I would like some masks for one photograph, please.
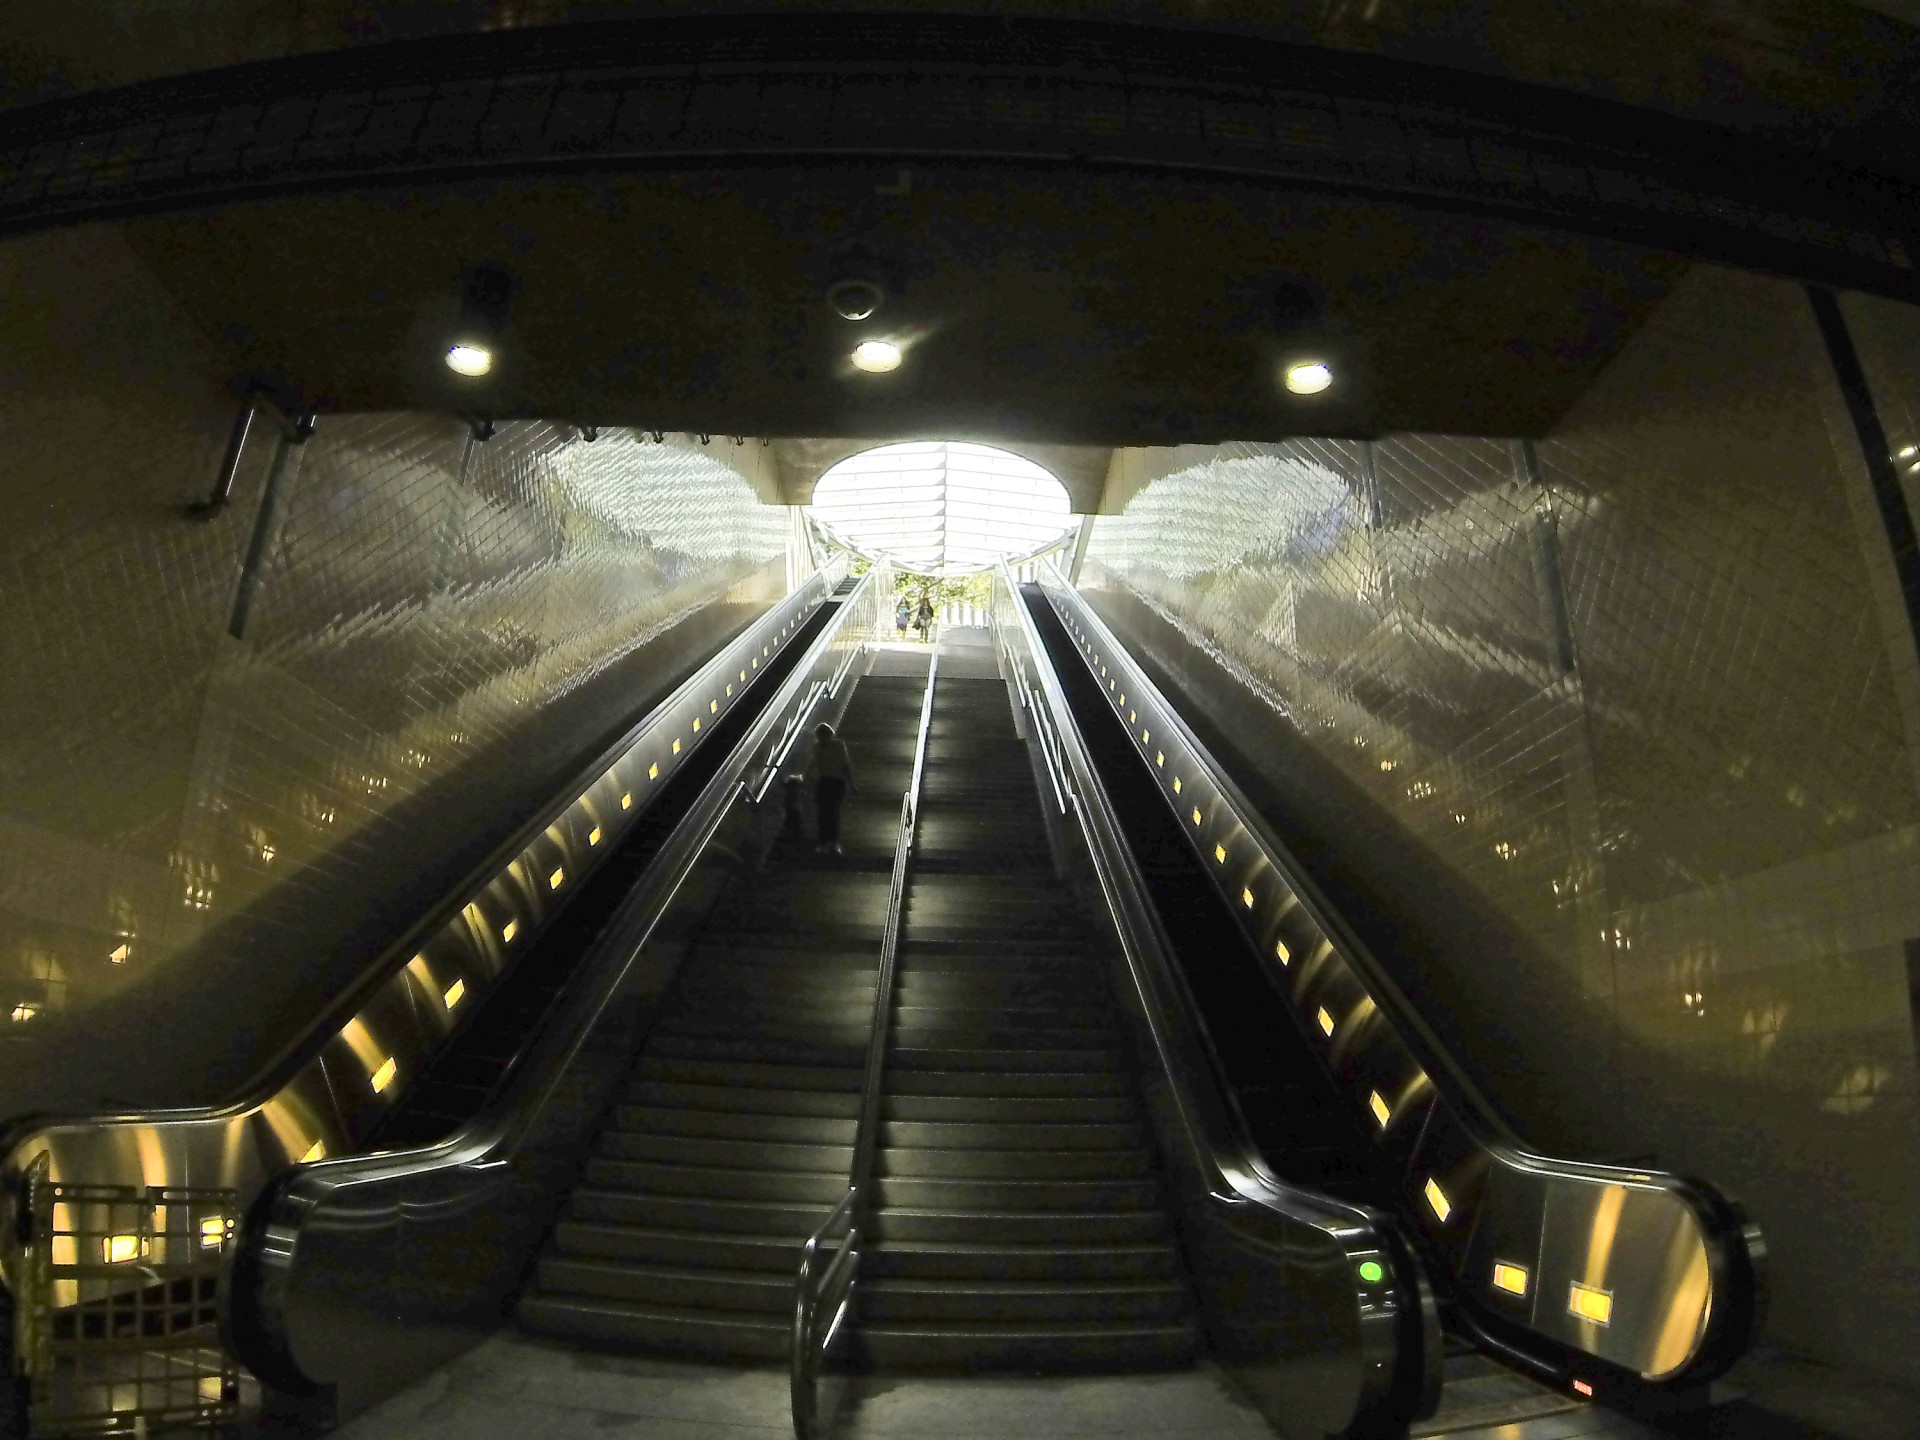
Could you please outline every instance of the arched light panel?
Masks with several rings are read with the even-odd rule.
[[[852,456],[829,469],[817,484],[810,509],[814,519],[831,537],[872,558],[886,558],[902,569],[926,575],[962,575],[987,569],[1003,559],[1017,561],[1046,550],[1064,538],[1074,524],[1068,493],[1054,476],[1035,462],[993,447],[968,442],[934,441],[890,444]]]

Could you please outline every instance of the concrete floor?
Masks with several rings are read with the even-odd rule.
[[[725,1366],[592,1352],[505,1332],[334,1432],[338,1440],[570,1440],[586,1436],[656,1440],[789,1440],[792,1434],[786,1369],[769,1367]],[[1169,1373],[1081,1377],[865,1377],[823,1384],[823,1399],[835,1384],[846,1387],[832,1433],[837,1440],[1126,1440],[1130,1437],[1208,1437],[1212,1440],[1273,1440],[1273,1433],[1215,1370],[1205,1367]]]

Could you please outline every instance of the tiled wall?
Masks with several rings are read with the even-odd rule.
[[[109,231],[96,229],[0,249],[9,315],[0,334],[0,460],[9,518],[0,535],[0,668],[10,688],[0,719],[0,1115],[32,1108],[213,1101],[286,1042],[317,995],[331,992],[541,803],[575,767],[784,590],[787,513],[695,445],[612,431],[590,444],[546,423],[511,423],[485,444],[452,418],[408,413],[323,417],[306,445],[288,448],[240,634],[232,631],[244,562],[279,445],[271,426],[256,426],[231,506],[213,518],[189,518],[182,502],[211,486],[234,411],[207,347]]]
[[[1920,713],[1914,644],[1855,439],[1803,293],[1781,282],[1699,268],[1542,443],[1429,436],[1220,448],[1151,483],[1094,528],[1082,583],[1103,613],[1233,753],[1252,787],[1521,1128],[1539,1144],[1594,1155],[1651,1154],[1661,1166],[1711,1177],[1745,1200],[1770,1235],[1775,1286],[1773,1338],[1811,1353],[1908,1377],[1920,1338],[1920,1125],[1903,943],[1920,934]],[[1913,315],[1849,299],[1871,373],[1909,407],[1895,446],[1913,443]]]

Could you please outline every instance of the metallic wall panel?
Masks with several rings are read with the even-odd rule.
[[[1380,954],[1536,1143],[1585,1154],[1652,1155],[1663,1168],[1708,1174],[1744,1200],[1770,1238],[1776,1338],[1826,1356],[1903,1372],[1920,1337],[1920,1298],[1868,1280],[1920,1265],[1914,1040],[1905,1009],[1901,941],[1920,932],[1920,707],[1913,648],[1854,442],[1802,293],[1780,282],[1705,268],[1690,275],[1535,453],[1503,441],[1430,436],[1219,447],[1135,494],[1123,515],[1096,519],[1081,584],[1103,617],[1219,733],[1324,863],[1364,875],[1399,943]],[[1848,297],[1874,384],[1910,408],[1912,312]],[[1894,405],[1888,436],[1913,444]]]
[[[484,444],[447,416],[374,414],[323,417],[312,440],[292,450],[238,637],[228,633],[275,432],[256,425],[232,506],[204,521],[175,507],[59,483],[68,440],[46,433],[25,478],[46,490],[34,521],[0,539],[0,602],[20,623],[8,643],[17,670],[38,675],[41,704],[7,707],[0,844],[0,1007],[23,1018],[0,1024],[0,1105],[7,1111],[205,1103],[264,1063],[307,1017],[315,996],[336,993],[432,900],[541,805],[578,764],[783,593],[787,515],[697,445],[616,431],[589,443],[564,426],[514,422]],[[144,453],[171,476],[174,500],[211,486],[224,404],[212,404],[198,422],[78,439],[107,471]],[[32,387],[0,402],[7,421],[35,419]]]

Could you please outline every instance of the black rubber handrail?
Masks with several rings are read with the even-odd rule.
[[[851,1316],[860,1257],[859,1242],[868,1229],[874,1164],[884,1105],[883,1083],[897,961],[939,661],[937,648],[931,655],[918,726],[910,785],[903,795],[863,1078],[860,1109],[847,1192],[805,1243],[798,1271],[790,1364],[790,1392],[793,1426],[797,1440],[818,1440],[817,1377],[828,1350]],[[829,1262],[821,1269],[818,1259],[831,1233],[844,1223],[847,1230]],[[824,1312],[832,1316],[823,1329],[819,1319]]]

